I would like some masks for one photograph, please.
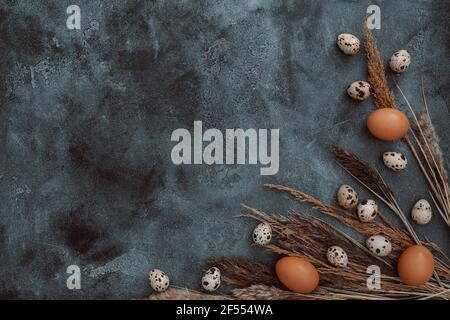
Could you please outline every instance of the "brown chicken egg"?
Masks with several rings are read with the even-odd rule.
[[[397,269],[399,276],[403,282],[409,285],[419,286],[425,283],[432,277],[435,263],[433,257],[431,253],[426,247],[419,245],[414,245],[409,247],[400,255],[397,266]]]
[[[313,291],[317,286],[319,282],[319,275],[317,270],[310,262],[305,259],[297,257],[284,257],[277,261],[276,266],[276,273],[278,278],[282,284],[292,291],[300,293],[308,293]]]
[[[367,124],[368,129],[372,135],[381,140],[388,141],[393,141],[398,140],[405,137],[410,127],[409,121],[406,115],[402,112],[394,108],[382,108],[370,113],[372,114],[368,117]]]

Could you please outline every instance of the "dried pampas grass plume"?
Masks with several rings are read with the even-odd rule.
[[[368,62],[368,71],[369,75],[368,80],[371,86],[371,90],[373,95],[375,104],[377,108],[396,108],[394,96],[392,92],[390,91],[386,80],[383,61],[381,57],[380,53],[377,47],[376,41],[372,33],[367,26],[367,23],[365,23],[364,32],[366,41],[365,42],[366,53]]]
[[[435,165],[435,169],[442,174],[445,183],[448,184],[448,177],[447,172],[445,166],[445,162],[442,151],[439,145],[439,138],[432,124],[428,112],[425,110],[417,114],[418,124],[422,130],[423,135],[420,134],[418,127],[414,128],[416,135],[425,147],[427,141],[430,149],[424,148],[426,156],[429,160],[434,158],[435,162],[431,164]]]

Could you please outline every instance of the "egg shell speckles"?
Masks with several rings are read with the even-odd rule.
[[[373,200],[367,200],[363,201],[357,205],[357,213],[358,217],[361,222],[368,222],[373,220],[377,217],[378,207],[377,203]]]
[[[385,166],[394,171],[398,171],[402,170],[406,168],[408,162],[406,158],[402,153],[396,152],[390,151],[392,152],[387,152],[383,153],[383,161],[385,165]]]
[[[339,34],[337,38],[337,44],[339,48],[344,54],[349,55],[353,55],[359,52],[360,48],[360,40],[355,36],[351,34],[347,34],[346,33],[342,34]]]
[[[411,62],[411,58],[409,53],[405,50],[400,50],[396,52],[395,52],[390,59],[389,64],[391,70],[397,73],[402,73],[406,71],[409,67]]]
[[[429,223],[432,217],[432,209],[430,204],[427,200],[423,199],[417,201],[413,208],[411,212],[411,216],[414,222],[418,224],[423,225]]]
[[[158,292],[162,292],[168,289],[170,282],[169,277],[162,271],[158,269],[152,269],[149,274],[149,278],[150,284],[153,289]]]
[[[368,82],[362,81],[356,81],[354,82],[348,86],[347,90],[347,94],[352,98],[356,100],[362,101],[367,99],[370,95],[370,85]]]
[[[202,285],[205,290],[210,291],[214,291],[218,289],[221,283],[221,275],[220,270],[216,267],[212,267],[206,271],[202,278]]]
[[[344,208],[349,209],[353,208],[357,205],[358,199],[356,191],[350,186],[348,185],[343,185],[338,189],[337,196],[337,200],[340,206]]]
[[[342,267],[346,267],[348,263],[348,257],[346,253],[341,247],[337,246],[333,246],[327,249],[327,259],[333,266]]]
[[[388,256],[392,250],[392,245],[390,241],[385,237],[381,235],[370,236],[366,241],[366,245],[369,250],[375,254],[379,256]]]
[[[258,225],[257,225],[253,232],[253,233],[252,237],[254,242],[259,245],[263,245],[267,244],[271,241],[272,237],[272,229],[270,225],[266,223],[262,223]]]

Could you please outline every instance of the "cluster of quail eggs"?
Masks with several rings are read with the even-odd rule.
[[[418,200],[411,211],[411,217],[414,222],[418,224],[422,225],[426,224],[430,222],[432,217],[432,211],[430,203],[424,199]],[[392,151],[388,152],[383,152],[383,162],[386,167],[394,171],[400,171],[406,168],[408,162],[405,156],[399,152]]]
[[[266,245],[271,242],[272,236],[272,229],[269,223],[259,223],[255,228],[252,235],[253,242],[258,245],[262,246]],[[344,249],[338,246],[331,246],[327,251],[326,255],[327,259],[331,265],[338,267],[346,267],[348,263],[348,258],[347,254]],[[351,205],[352,201],[357,201],[357,196],[353,189],[349,186],[345,185],[340,188],[340,193],[338,193],[338,197],[343,201],[339,203],[345,204],[347,208]],[[344,193],[347,195],[344,197]]]
[[[201,282],[202,286],[205,290],[210,292],[214,291],[218,289],[221,283],[221,273],[218,267],[212,267],[206,271],[202,277]],[[170,285],[170,281],[168,275],[164,272],[159,269],[152,269],[149,273],[149,278],[150,286],[157,292],[163,292],[167,290]]]
[[[348,185],[341,185],[336,194],[338,204],[342,207],[348,210],[352,209],[356,207],[356,213],[359,220],[364,223],[370,222],[376,218],[378,211],[378,205],[374,200],[370,199],[358,202],[358,195],[354,188]],[[381,257],[388,256],[392,250],[392,245],[389,239],[382,235],[373,235],[366,240],[366,247],[374,254]],[[415,204],[411,212],[412,220],[418,224],[426,224],[431,220],[432,214],[431,206],[427,200],[422,199]],[[330,263],[335,266],[346,267],[348,260],[347,255],[343,249],[336,246],[331,246],[327,252],[327,258]],[[386,166],[396,171],[403,169],[406,165],[406,158],[401,154],[397,152],[385,152],[383,156]]]
[[[360,50],[361,46],[360,40],[355,36],[351,34],[346,33],[342,34],[339,34],[337,38],[337,44],[339,48],[344,54],[349,55],[353,55],[357,54]],[[356,100],[362,101],[367,99],[370,95],[370,84],[365,81],[360,80],[352,83],[347,87],[347,94],[352,98]]]
[[[336,195],[338,203],[340,206],[348,210],[352,209],[356,207],[356,213],[359,220],[364,223],[370,222],[376,218],[378,211],[378,206],[375,200],[369,199],[358,202],[358,195],[354,188],[348,185],[342,185],[338,190]],[[381,235],[375,235],[370,237],[366,241],[366,246],[371,252],[379,256],[385,256],[389,255],[392,249],[392,245],[388,239]],[[339,247],[333,246],[328,249],[327,256],[328,260],[332,265],[339,266],[346,266],[348,259],[344,251]]]
[[[361,46],[361,42],[356,36],[346,33],[337,35],[337,46],[344,54],[349,56],[357,54],[360,50]],[[408,69],[411,62],[411,58],[409,53],[405,50],[399,50],[392,55],[389,61],[389,65],[392,71],[396,73],[403,73]],[[366,100],[370,96],[371,92],[371,88],[369,83],[365,81],[360,80],[352,83],[347,87],[347,94],[353,99],[361,101]]]

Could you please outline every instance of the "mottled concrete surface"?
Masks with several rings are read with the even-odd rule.
[[[363,21],[368,4],[380,4],[382,12],[382,29],[375,31],[383,57],[387,59],[397,49],[408,49],[413,61],[410,71],[396,78],[416,107],[420,108],[420,80],[423,76],[434,122],[441,137],[444,153],[449,154],[449,1],[282,1],[78,1],[82,11],[82,30],[67,30],[65,9],[72,1],[0,0],[0,141],[2,151],[0,155],[0,296],[8,298],[131,298],[150,294],[146,272],[156,266],[169,273],[173,284],[198,288],[201,271],[208,257],[240,255],[270,261],[275,257],[250,245],[249,236],[255,222],[233,217],[241,211],[240,202],[246,202],[269,212],[283,213],[293,208],[314,215],[312,208],[295,203],[285,195],[265,190],[260,186],[266,182],[282,182],[299,188],[325,201],[334,201],[335,190],[342,182],[354,185],[364,198],[367,194],[332,161],[328,147],[332,142],[348,148],[376,164],[389,184],[394,188],[404,210],[409,211],[416,199],[428,196],[413,160],[405,172],[391,173],[380,162],[380,152],[393,149],[407,152],[402,144],[381,143],[370,137],[365,128],[365,119],[373,107],[371,102],[355,103],[344,94],[348,83],[367,77],[364,54],[350,57],[342,55],[334,45],[337,33],[348,32],[361,37]],[[174,166],[170,159],[170,133],[179,127],[192,128],[194,120],[202,120],[205,128],[280,128],[280,171],[275,177],[259,176],[259,166]],[[436,215],[431,225],[416,228],[449,252],[448,231]],[[66,266],[77,263],[82,269],[82,291],[66,290]]]

